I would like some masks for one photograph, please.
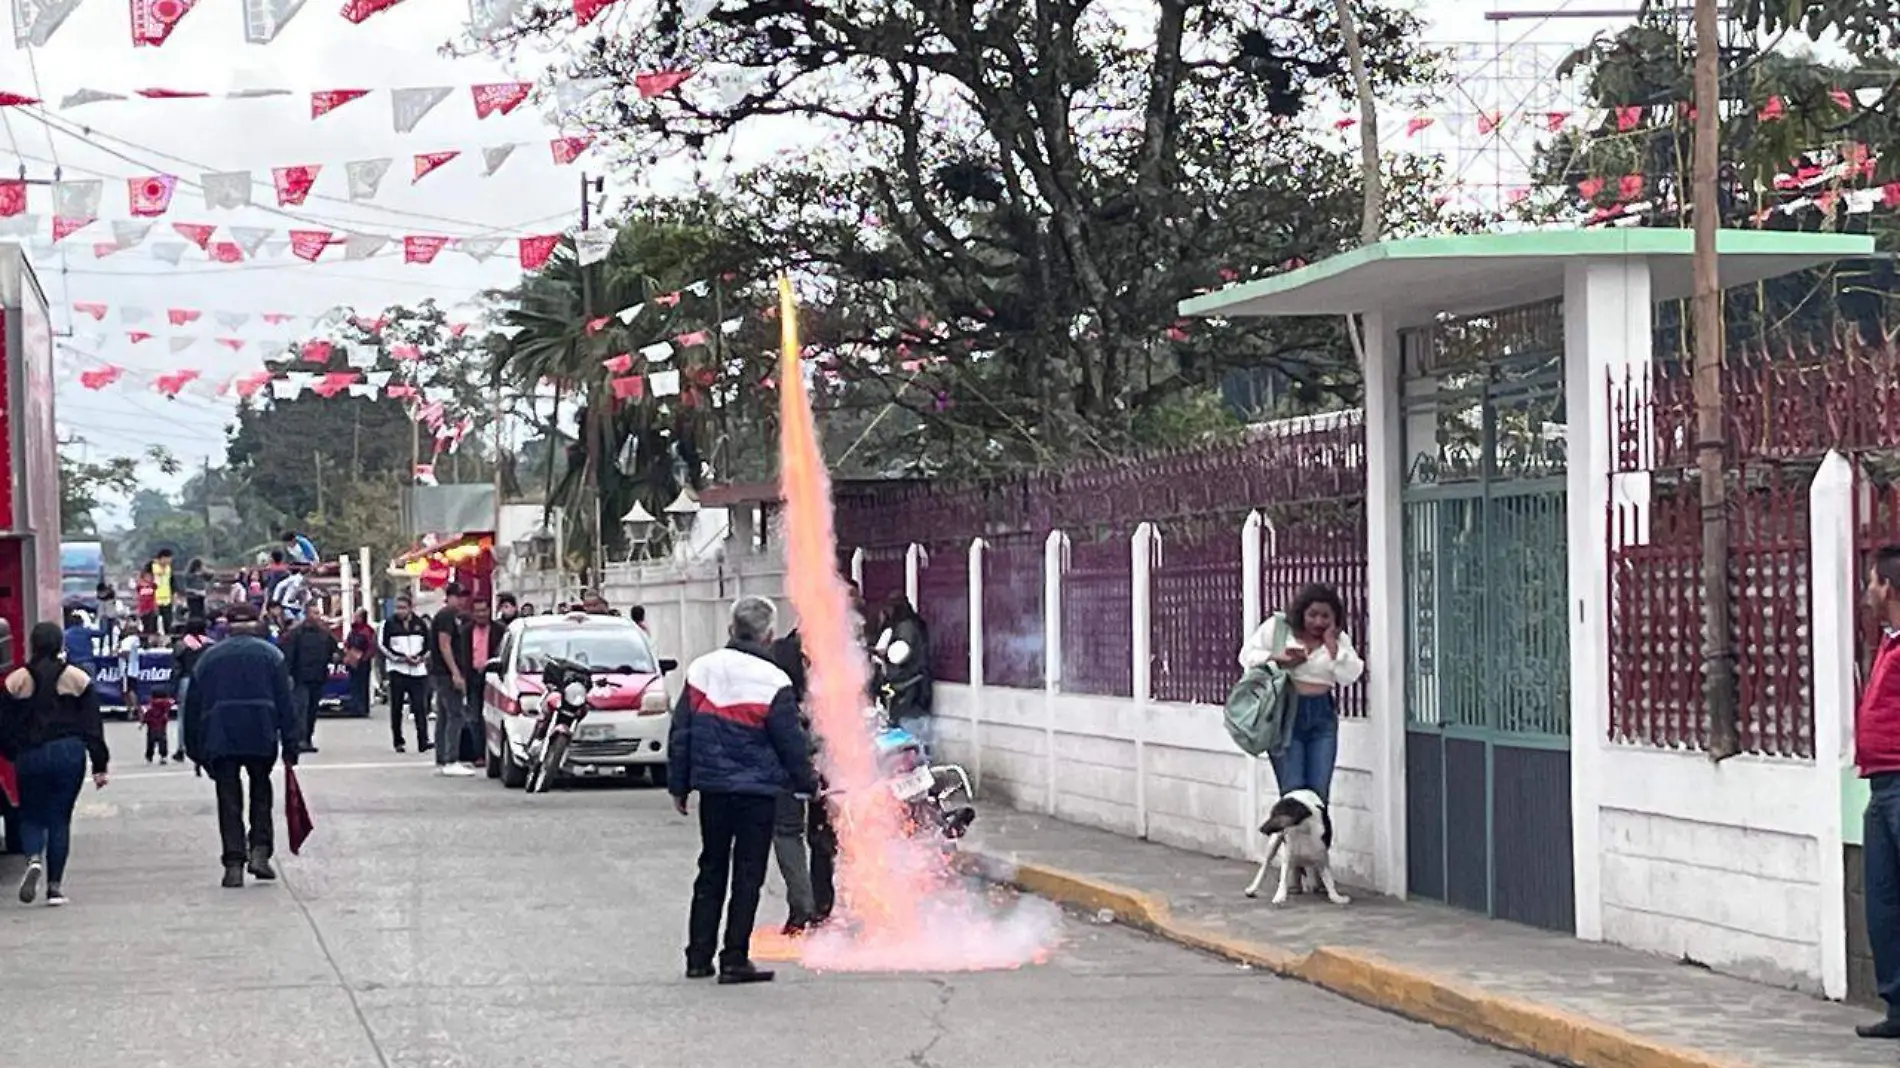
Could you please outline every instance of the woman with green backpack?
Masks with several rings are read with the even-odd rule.
[[[1337,754],[1339,720],[1336,690],[1359,681],[1366,666],[1341,626],[1345,614],[1339,596],[1329,587],[1315,584],[1304,588],[1284,612],[1274,614],[1245,641],[1238,656],[1241,666],[1250,672],[1270,665],[1283,671],[1291,688],[1285,694],[1284,714],[1291,722],[1280,724],[1281,745],[1267,751],[1282,796],[1296,789],[1310,789],[1330,804],[1330,786]]]

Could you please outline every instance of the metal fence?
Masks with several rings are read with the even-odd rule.
[[[949,542],[934,542],[926,545],[926,557],[918,578],[918,612],[927,621],[930,649],[929,664],[934,678],[946,682],[965,683],[969,681],[969,579],[968,555],[965,548]]]
[[[1811,588],[1808,488],[1821,460],[1830,449],[1849,456],[1861,473],[1859,545],[1865,549],[1900,536],[1900,502],[1889,476],[1900,441],[1900,346],[1847,336],[1817,343],[1801,342],[1731,354],[1725,369],[1724,422],[1728,445],[1731,641],[1736,657],[1742,750],[1769,756],[1810,757],[1814,751],[1812,676],[1808,623]],[[1609,736],[1616,741],[1699,751],[1708,745],[1702,618],[1700,485],[1696,473],[1696,416],[1690,370],[1682,363],[1664,359],[1635,375],[1611,379],[1610,389],[1612,488],[1607,550],[1610,590]],[[1863,658],[1877,635],[1866,630],[1861,636]]]
[[[902,548],[913,542],[928,546],[933,564],[920,574],[922,610],[935,632],[939,666],[953,654],[942,631],[952,624],[938,607],[953,597],[941,570],[947,548],[985,539],[983,595],[985,683],[1031,689],[1043,684],[1043,543],[1058,529],[1070,538],[1070,556],[1062,581],[1062,687],[1074,693],[1132,696],[1133,586],[1130,536],[1140,523],[1151,522],[1162,532],[1163,549],[1150,586],[1155,698],[1166,701],[1220,702],[1236,679],[1244,597],[1241,563],[1242,522],[1250,510],[1259,510],[1275,534],[1263,557],[1263,595],[1269,612],[1289,602],[1306,583],[1333,585],[1347,607],[1347,628],[1364,648],[1366,615],[1365,444],[1359,412],[1342,412],[1257,427],[1233,439],[1148,456],[972,485],[936,485],[920,481],[851,487],[836,499],[840,544],[866,549],[865,595],[876,608],[881,589],[902,587]],[[1364,687],[1352,687],[1341,707],[1346,715],[1365,715]]]
[[[1002,537],[988,543],[983,558],[983,614],[984,680],[987,685],[1035,689],[1043,686],[1044,658],[1044,542],[1032,535]]]
[[[1123,697],[1133,696],[1133,657],[1132,560],[1128,536],[1119,532],[1101,540],[1073,542],[1063,580],[1062,597],[1061,686],[1066,692]]]
[[[1223,703],[1239,672],[1237,652],[1245,637],[1240,607],[1243,603],[1242,516],[1222,516],[1220,520],[1162,530],[1162,548],[1151,579],[1151,612],[1150,616],[1153,696],[1162,701]]]

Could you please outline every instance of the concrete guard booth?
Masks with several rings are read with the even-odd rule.
[[[1369,622],[1368,696],[1375,742],[1374,867],[1382,892],[1433,899],[1494,917],[1601,940],[1600,766],[1608,749],[1607,511],[1611,496],[1647,507],[1648,484],[1611,479],[1609,379],[1651,361],[1653,305],[1692,295],[1692,231],[1671,229],[1617,229],[1406,239],[1361,248],[1291,272],[1186,300],[1180,312],[1194,317],[1361,316],[1365,344]],[[1870,237],[1724,230],[1719,236],[1721,282],[1727,289],[1873,251]]]

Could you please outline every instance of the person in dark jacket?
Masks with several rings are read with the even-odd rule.
[[[208,649],[197,663],[184,707],[189,756],[210,774],[216,787],[225,887],[243,887],[246,868],[259,879],[274,879],[273,797],[270,774],[280,752],[286,767],[295,767],[301,747],[301,730],[291,695],[291,684],[282,652],[259,633],[257,611],[246,604],[230,608],[231,636]],[[249,827],[247,836],[242,777],[249,780]]]
[[[712,977],[722,906],[726,912],[723,950],[718,951],[720,984],[770,982],[774,973],[757,967],[750,958],[749,946],[772,844],[776,807],[780,795],[789,791],[810,797],[818,787],[790,678],[771,660],[777,608],[766,598],[743,597],[732,606],[729,646],[696,659],[689,668],[670,728],[669,790],[681,815],[689,813],[688,796],[697,790],[702,847],[691,903],[686,961],[687,978]]]
[[[70,853],[71,820],[90,763],[95,789],[107,786],[109,751],[105,743],[98,696],[87,673],[63,660],[65,635],[56,623],[40,623],[29,634],[27,665],[7,673],[0,701],[0,750],[14,762],[19,793],[22,843],[29,860],[17,894],[21,903],[33,904],[44,882],[49,906],[66,904],[62,880]],[[11,629],[1,639],[0,660],[11,661]]]
[[[173,686],[176,706],[182,710],[188,691],[192,672],[199,658],[212,643],[205,618],[194,616],[185,623],[183,636],[172,646],[173,664]],[[179,721],[177,744],[172,757],[175,762],[182,762],[187,759],[182,714]]]
[[[890,722],[916,736],[928,752],[933,747],[932,729],[933,681],[929,659],[929,639],[927,627],[906,596],[900,592],[890,596],[876,648],[880,656],[888,656],[889,648],[899,640],[909,647],[908,655],[901,664],[886,664],[885,680],[892,690],[888,706]]]
[[[331,668],[339,649],[337,640],[323,620],[313,612],[304,616],[286,630],[280,640],[293,690],[293,700],[301,727],[301,752],[315,754],[314,730],[324,689],[329,681]]]

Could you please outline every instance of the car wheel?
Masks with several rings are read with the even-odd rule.
[[[486,756],[484,762],[484,769],[488,779],[500,779],[503,773],[502,762],[498,755],[491,751],[486,751]],[[504,739],[502,747],[505,751],[507,747]]]
[[[511,744],[504,740],[501,749],[499,779],[507,789],[519,789],[525,786],[527,779],[527,769],[516,760]]]

